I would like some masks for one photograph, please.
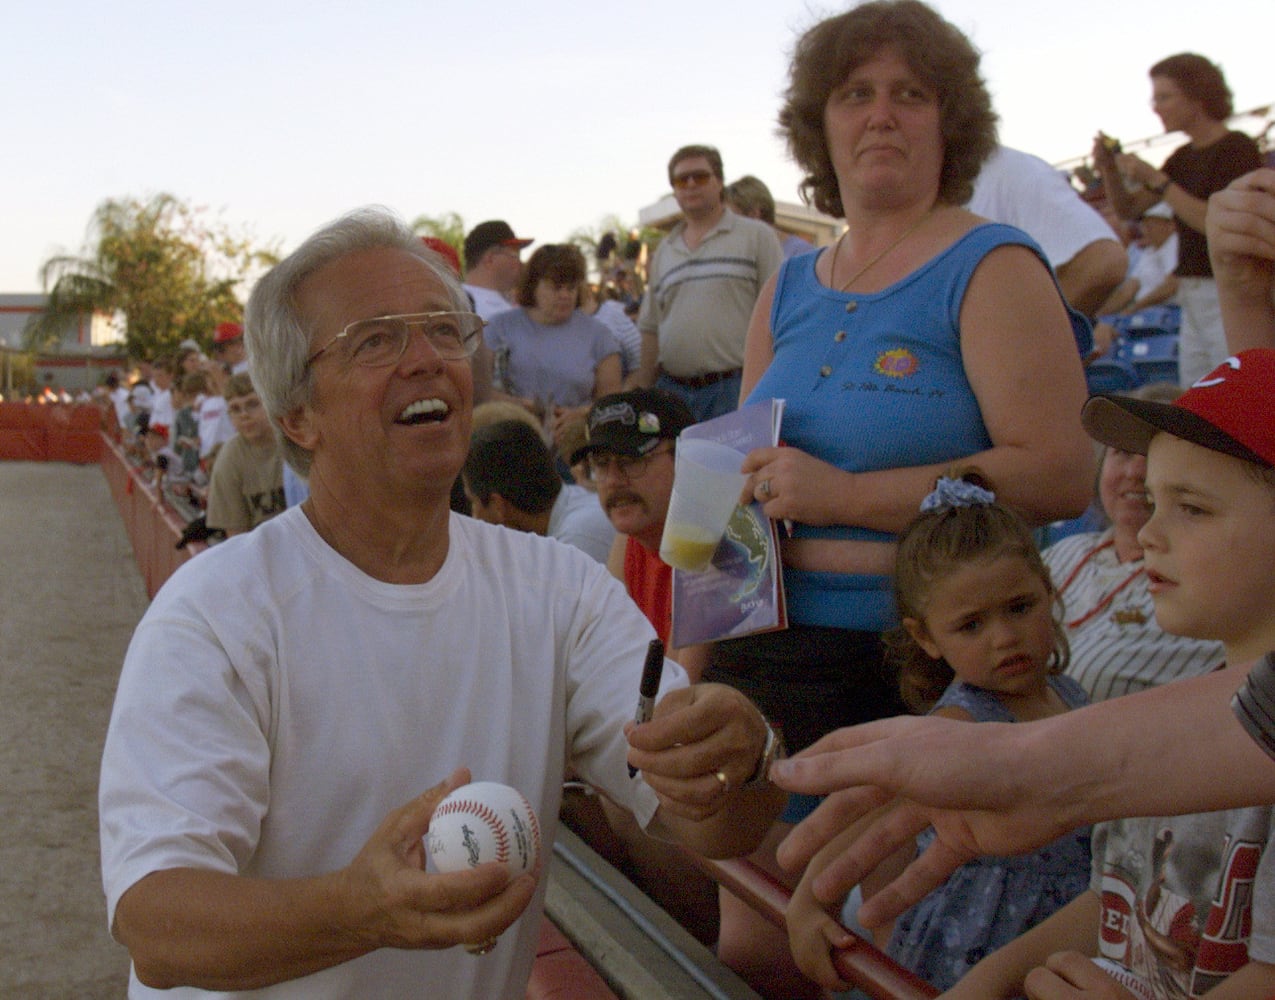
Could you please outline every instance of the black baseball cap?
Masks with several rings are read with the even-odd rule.
[[[651,452],[661,440],[673,440],[685,429],[696,422],[684,400],[661,389],[637,389],[600,397],[591,407],[586,418],[586,444],[571,455],[570,464],[575,465],[591,452],[602,451],[639,458]]]
[[[519,250],[535,241],[517,237],[509,224],[503,220],[491,220],[480,223],[474,227],[466,237],[464,243],[464,253],[467,266],[475,264],[486,251],[498,246],[508,246]]]

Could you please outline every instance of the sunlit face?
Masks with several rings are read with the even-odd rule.
[[[560,284],[549,278],[542,278],[537,284],[534,291],[536,318],[539,322],[549,325],[556,325],[566,322],[575,310],[579,286],[575,283]]]
[[[1222,640],[1230,652],[1253,638],[1254,630],[1275,618],[1275,490],[1253,477],[1240,460],[1160,432],[1151,441],[1148,458],[1147,485],[1154,510],[1139,534],[1157,621],[1165,631],[1194,638]]]
[[[1152,89],[1151,105],[1153,110],[1161,120],[1166,132],[1180,131],[1188,127],[1204,114],[1203,103],[1186,95],[1175,80],[1164,76],[1151,77]]]
[[[273,431],[264,407],[256,393],[251,393],[233,398],[226,402],[226,411],[237,433],[245,439],[255,444],[262,443],[272,439]]]
[[[944,155],[938,95],[915,74],[895,48],[889,45],[868,61],[854,69],[830,95],[823,111],[826,144],[845,204],[896,204],[902,195],[928,194],[931,198],[938,190]]]
[[[1104,456],[1099,481],[1099,495],[1103,509],[1113,524],[1116,533],[1132,541],[1150,516],[1145,483],[1147,457],[1109,447]]]
[[[723,204],[724,185],[722,179],[716,176],[708,159],[702,156],[692,156],[678,161],[672,168],[673,195],[685,215],[693,216],[714,211]]]
[[[1020,555],[1006,554],[962,565],[932,583],[924,602],[922,620],[904,619],[904,625],[929,656],[944,659],[961,681],[1010,697],[1038,695],[1046,689],[1049,661],[1056,645],[1050,593],[1043,578]]]
[[[415,333],[397,364],[371,369],[347,363],[339,351],[328,351],[312,362],[313,402],[287,418],[289,434],[314,453],[311,481],[322,478],[330,488],[342,490],[361,505],[367,505],[380,495],[448,494],[467,454],[472,406],[472,373],[469,359],[443,360],[426,337]],[[383,247],[350,253],[318,269],[301,283],[296,294],[299,309],[311,330],[310,351],[317,350],[353,321],[379,316],[450,310],[456,307],[443,284],[425,262],[403,250]]]
[[[673,447],[671,443],[661,443],[648,457],[642,474],[635,478],[615,470],[595,479],[599,501],[617,532],[635,537],[649,548],[657,550],[662,535],[674,478]],[[600,458],[608,457],[603,453]]]

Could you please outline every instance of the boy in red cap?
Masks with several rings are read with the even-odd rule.
[[[1100,968],[1056,953],[1074,952],[1126,967],[1158,998],[1244,998],[1272,996],[1275,988],[1275,854],[1266,850],[1275,827],[1275,807],[1263,806],[1168,818],[1139,818],[1110,821],[1094,828],[1092,888],[1055,915],[974,967],[945,997],[1016,997],[1031,983],[1032,995],[1053,996],[1051,990],[1112,988]],[[1248,663],[1275,647],[1275,351],[1262,349],[1234,355],[1171,404],[1114,396],[1093,397],[1081,417],[1091,436],[1111,447],[1148,456],[1147,488],[1154,513],[1139,533],[1159,624],[1168,632],[1224,642],[1229,664]]]
[[[233,322],[223,322],[215,328],[213,350],[214,359],[230,368],[231,374],[240,374],[248,371],[249,366],[243,338],[243,328],[241,324]]]

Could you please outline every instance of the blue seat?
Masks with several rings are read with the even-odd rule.
[[[1179,339],[1178,334],[1159,332],[1130,338],[1123,347],[1120,356],[1136,365],[1141,361],[1177,359],[1179,351]]]
[[[1169,382],[1177,384],[1180,377],[1178,360],[1174,358],[1154,358],[1134,362],[1134,367],[1142,384],[1148,384],[1156,382]]]
[[[1085,368],[1086,380],[1090,394],[1125,392],[1142,384],[1139,375],[1132,363],[1117,356],[1106,355],[1091,362]]]
[[[1127,317],[1120,331],[1131,338],[1138,338],[1163,334],[1171,334],[1176,336],[1180,328],[1180,307],[1173,305],[1150,306]]]
[[[1161,381],[1177,382],[1179,377],[1178,361],[1179,339],[1177,334],[1143,328],[1141,332],[1122,339],[1118,347],[1117,357],[1133,366],[1141,385]]]

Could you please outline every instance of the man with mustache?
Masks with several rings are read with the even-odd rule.
[[[681,431],[695,422],[688,405],[674,394],[658,389],[638,389],[599,398],[587,412],[587,443],[571,456],[571,465],[587,459],[587,472],[597,489],[599,502],[618,533],[607,564],[612,574],[620,580],[667,647],[671,628],[672,569],[658,555],[674,477],[674,443]],[[676,650],[669,656],[686,665]],[[687,668],[695,680],[698,674]]]

